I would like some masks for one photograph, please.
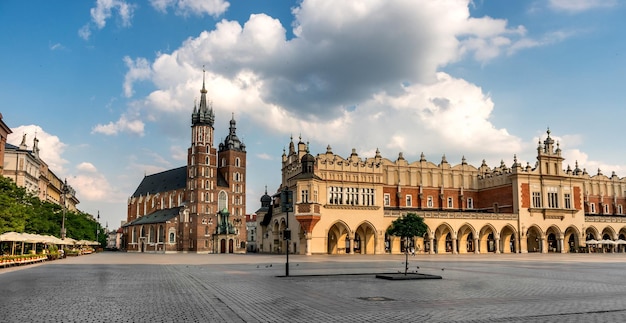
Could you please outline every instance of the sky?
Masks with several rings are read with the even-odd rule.
[[[408,161],[417,161],[421,153],[437,165],[444,155],[453,166],[464,158],[478,168],[484,159],[491,168],[514,160],[535,165],[538,140],[544,141],[548,127],[562,150],[566,165],[578,165],[595,174],[626,176],[623,145],[626,93],[626,3],[616,0],[545,0],[541,1],[459,0],[440,1],[422,0],[304,0],[300,1],[252,0],[101,0],[68,2],[46,1],[0,1],[0,112],[13,133],[7,142],[18,145],[25,133],[29,146],[37,135],[41,155],[52,171],[76,189],[80,210],[94,215],[99,211],[101,224],[115,230],[126,217],[126,204],[144,176],[185,165],[190,139],[191,112],[200,95],[204,69],[207,91],[215,112],[215,146],[226,137],[231,116],[237,121],[237,134],[247,146],[247,214],[258,210],[265,187],[273,193],[280,185],[281,156],[290,140],[308,142],[313,155],[324,153],[329,145],[334,153],[347,158],[354,147],[360,158],[373,157],[377,148],[387,159],[396,160],[401,151]]]

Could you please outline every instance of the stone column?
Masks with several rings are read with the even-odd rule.
[[[305,235],[306,243],[306,247],[305,254],[308,256],[312,255],[311,250],[311,246],[312,234],[309,232],[308,231]]]
[[[540,247],[541,253],[547,253],[547,238],[546,236],[542,236],[540,240]]]
[[[349,254],[354,254],[354,238],[352,235],[349,240],[350,242],[350,247]]]
[[[452,253],[454,254],[458,254],[457,238],[456,237],[452,239]]]
[[[479,240],[478,238],[474,238],[474,252],[475,254],[479,254],[480,253],[479,248]]]
[[[497,254],[501,253],[500,243],[500,239],[498,236],[495,240],[495,253]]]
[[[431,236],[429,239],[430,247],[429,254],[434,254],[434,244],[433,242],[434,240]]]
[[[558,240],[559,247],[560,253],[565,253],[564,246],[564,237],[562,236],[560,236]]]

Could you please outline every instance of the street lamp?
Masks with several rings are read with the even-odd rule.
[[[66,210],[67,206],[66,202],[67,196],[69,192],[69,187],[67,184],[67,179],[65,179],[64,183],[63,183],[61,188],[62,206],[63,217],[62,217],[61,238],[61,239],[65,239],[66,235],[65,221],[66,215]]]

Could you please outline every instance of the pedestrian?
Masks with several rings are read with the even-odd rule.
[[[415,248],[413,247],[411,247],[410,250],[412,256],[415,256]]]

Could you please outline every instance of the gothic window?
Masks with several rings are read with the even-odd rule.
[[[235,165],[236,167],[240,167],[240,158],[237,157],[235,160]]]
[[[136,239],[137,238],[136,235],[136,228],[133,228],[131,232],[131,241],[132,243],[136,243],[137,242]]]
[[[207,155],[205,158],[205,164],[209,165],[210,161],[209,162],[209,158]]]
[[[158,236],[157,238],[159,243],[162,243],[164,238],[164,232],[163,225],[160,225],[158,231]]]
[[[218,211],[220,211],[227,207],[227,196],[226,192],[222,191],[220,191],[218,197]]]
[[[226,160],[227,159],[223,158],[221,160],[221,167],[227,166],[226,165]]]

